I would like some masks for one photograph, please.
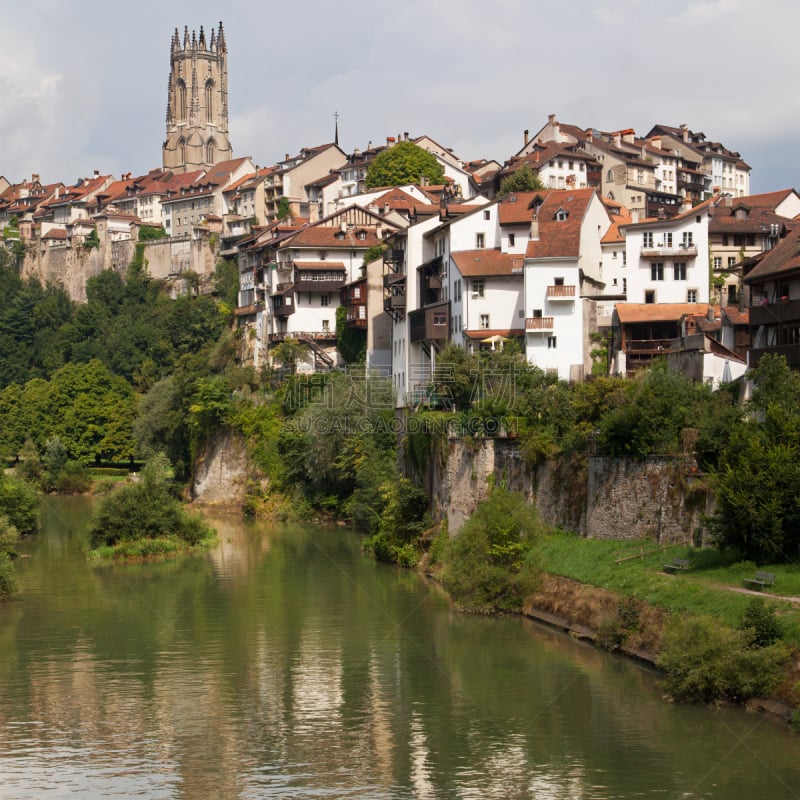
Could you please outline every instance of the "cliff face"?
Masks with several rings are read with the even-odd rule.
[[[221,431],[207,443],[195,466],[195,476],[192,488],[192,499],[201,504],[221,507],[240,508],[245,501],[249,468],[249,463],[243,438],[230,431]]]
[[[432,499],[432,512],[437,519],[447,519],[451,535],[459,530],[494,483],[522,493],[536,505],[545,522],[591,538],[612,539],[633,539],[648,535],[663,543],[688,543],[701,537],[703,515],[710,511],[710,500],[696,479],[693,463],[681,458],[622,459],[590,456],[585,463],[576,459],[556,458],[535,466],[528,465],[522,458],[514,441],[506,439],[487,439],[472,441],[449,439],[439,445],[446,452],[434,453],[429,463],[426,478]]]

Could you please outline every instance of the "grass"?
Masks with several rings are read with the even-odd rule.
[[[91,561],[114,562],[135,562],[162,560],[196,554],[205,551],[216,543],[217,537],[213,535],[195,544],[191,544],[177,537],[144,538],[132,541],[124,541],[112,546],[106,545],[89,551],[88,556]]]
[[[633,597],[666,610],[681,613],[714,616],[729,625],[736,626],[752,596],[731,591],[725,587],[745,588],[744,578],[752,577],[757,567],[751,562],[735,562],[732,557],[711,549],[699,549],[678,545],[661,548],[654,540],[616,541],[587,539],[558,531],[546,537],[539,546],[540,563],[544,571],[603,588],[625,597]],[[776,573],[774,592],[789,596],[800,596],[800,569],[795,565],[760,565],[758,569]],[[775,603],[784,626],[784,637],[790,643],[800,645],[800,604],[778,601],[766,596],[766,601]],[[689,558],[691,565],[689,571],[673,575],[662,574],[663,566],[676,558]]]

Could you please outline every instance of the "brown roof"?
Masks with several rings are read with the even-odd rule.
[[[749,283],[800,271],[800,229],[795,229],[789,233],[770,250],[765,252],[758,260],[757,264],[747,275],[744,279],[745,283]]]
[[[283,243],[282,247],[322,247],[334,249],[339,248],[350,250],[355,249],[365,249],[380,244],[382,240],[379,240],[374,229],[357,226],[343,233],[340,228],[323,225],[315,225],[300,230]],[[364,239],[359,239],[357,234],[362,231],[366,234]]]
[[[542,202],[550,190],[538,190],[527,192],[513,192],[503,197],[498,204],[498,212],[500,225],[530,224],[533,206],[537,196]]]
[[[522,276],[524,259],[521,254],[511,254],[503,253],[498,249],[478,249],[474,250],[452,252],[451,256],[462,276],[467,277],[511,276],[516,275]]]
[[[620,303],[615,306],[618,317],[621,323],[626,324],[651,321],[678,321],[686,315],[695,316],[707,314],[709,306],[705,304],[681,304],[655,303],[648,304]]]
[[[516,329],[472,329],[464,330],[464,335],[470,339],[479,341],[496,336],[502,336],[508,338],[512,338],[524,336],[525,332],[525,328],[518,328]]]
[[[538,213],[539,238],[528,241],[526,258],[535,259],[559,257],[578,257],[580,250],[580,235],[582,222],[586,211],[592,199],[596,194],[596,190],[592,188],[571,190],[553,190],[544,199]],[[561,221],[556,218],[560,210],[567,212],[567,218]]]
[[[739,310],[738,307],[733,306],[729,306],[722,309],[722,313],[732,325],[749,325],[749,309]]]

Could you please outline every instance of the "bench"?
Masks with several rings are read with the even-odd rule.
[[[690,568],[690,563],[688,559],[680,558],[674,558],[671,564],[665,564],[662,569],[666,572],[675,573],[687,570]]]
[[[751,584],[761,589],[768,586],[770,587],[774,585],[775,579],[775,575],[776,574],[762,571],[756,571],[755,577],[743,580],[745,584]]]

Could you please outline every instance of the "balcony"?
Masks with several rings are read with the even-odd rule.
[[[404,311],[406,307],[406,298],[404,294],[392,294],[384,298],[384,311],[388,312],[397,311]]]
[[[698,253],[697,246],[693,244],[686,244],[680,243],[674,246],[657,245],[643,246],[640,252],[641,258],[668,259],[679,259],[692,257],[696,257]]]
[[[405,282],[405,274],[388,273],[383,275],[383,284],[384,288],[389,288]]]
[[[346,279],[346,274],[344,270],[308,270],[296,268],[294,275],[294,285],[295,291],[299,291],[319,293],[338,291],[345,285]]]
[[[655,356],[660,355],[671,349],[673,339],[653,339],[649,340],[630,340],[625,343],[625,352],[628,357]]]
[[[547,287],[547,300],[553,302],[567,302],[574,301],[576,294],[576,287],[573,285],[552,285]]]
[[[442,341],[448,339],[450,315],[449,303],[445,302],[426,308],[412,311],[409,316],[410,339],[413,344],[423,341]]]
[[[552,317],[530,317],[526,318],[526,332],[534,334],[539,333],[552,333],[554,326],[554,318]]]
[[[753,303],[750,308],[750,326],[771,325],[785,325],[789,323],[796,324],[800,317],[800,300],[792,300],[769,303],[754,294]]]
[[[778,345],[761,348],[753,348],[749,350],[748,366],[752,369],[758,366],[760,359],[767,354],[781,355],[785,357],[788,366],[792,368],[800,368],[800,344],[787,344],[783,345]]]

